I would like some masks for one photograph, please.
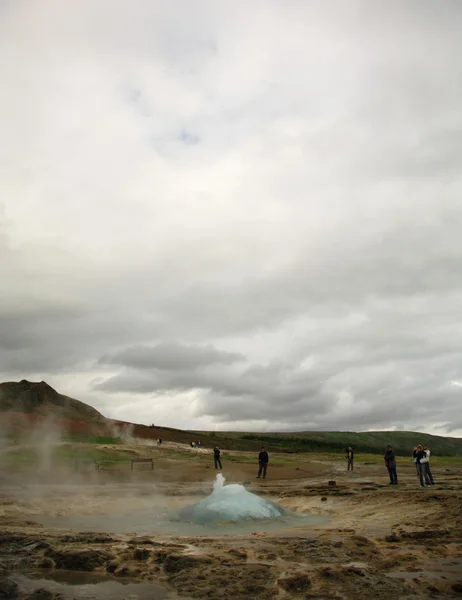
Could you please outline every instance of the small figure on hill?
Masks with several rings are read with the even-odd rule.
[[[434,481],[433,476],[431,472],[430,465],[430,460],[431,452],[426,445],[423,445],[422,448],[425,453],[425,457],[420,461],[427,464],[426,469],[426,470],[429,482],[430,480],[430,485],[434,485]]]
[[[218,466],[222,471],[222,465],[220,456],[221,452],[219,448],[216,446],[213,451],[214,451],[214,459],[215,469],[218,469]]]
[[[430,478],[428,474],[428,463],[425,452],[422,445],[418,445],[416,454],[415,458],[418,469],[419,478],[420,482],[420,487],[423,488],[425,483],[428,487],[432,485]]]
[[[267,468],[269,460],[268,454],[265,449],[266,448],[262,447],[258,457],[259,467],[257,478],[263,477],[261,478],[265,479],[266,478]]]
[[[392,447],[388,444],[384,457],[385,463],[389,474],[390,480],[390,485],[394,485],[398,484],[397,472],[396,467],[396,459]]]
[[[347,455],[346,457],[348,462],[347,463],[347,470],[353,470],[354,456],[354,452],[351,446],[349,446],[346,451]]]

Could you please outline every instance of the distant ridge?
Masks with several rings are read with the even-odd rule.
[[[60,429],[63,434],[72,439],[84,441],[94,436],[109,436],[114,439],[158,439],[186,444],[199,440],[209,449],[217,445],[226,450],[258,451],[263,444],[270,452],[329,452],[343,456],[346,446],[353,445],[358,457],[366,453],[382,454],[386,445],[391,444],[396,454],[410,457],[413,446],[419,443],[425,443],[431,448],[433,457],[442,456],[462,456],[462,439],[407,431],[345,432],[340,431],[280,432],[272,432],[189,431],[155,425],[151,426],[106,418],[94,408],[80,401],[59,393],[44,381],[37,382],[23,381],[0,383],[0,438],[4,435],[26,436],[38,427],[50,424]]]
[[[8,382],[0,383],[0,412],[31,413],[41,415],[45,417],[52,416],[60,418],[81,421],[88,421],[94,423],[105,423],[105,417],[94,408],[82,402],[64,395],[60,394],[44,381],[38,382],[31,382],[24,379],[19,382]]]

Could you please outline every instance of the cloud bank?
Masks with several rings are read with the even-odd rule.
[[[45,379],[60,391],[88,402],[110,417],[189,428],[274,430],[407,428],[461,436],[462,340],[462,201],[462,106],[462,6],[458,0],[377,3],[364,0],[342,3],[268,1],[264,3],[168,2],[83,0],[79,3],[6,1],[0,2],[0,122],[3,140],[0,149],[0,375],[2,379]]]

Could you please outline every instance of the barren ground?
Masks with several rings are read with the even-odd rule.
[[[224,474],[228,483],[244,483],[249,491],[263,495],[300,514],[309,513],[329,518],[325,522],[265,532],[257,521],[250,533],[239,533],[221,536],[205,530],[203,535],[181,535],[181,529],[167,535],[146,524],[145,531],[121,533],[124,513],[148,515],[150,510],[177,509],[210,494],[215,473],[210,453],[167,444],[161,449],[135,446],[118,449],[132,456],[154,456],[155,468],[151,471],[148,465],[113,464],[96,471],[90,464],[76,472],[71,464],[39,470],[26,464],[13,468],[4,462],[0,472],[0,598],[16,597],[40,600],[59,598],[118,598],[115,592],[104,592],[104,586],[82,586],[111,576],[112,581],[152,583],[152,587],[126,585],[124,598],[284,599],[288,598],[349,599],[454,598],[462,594],[462,460],[435,458],[432,467],[436,486],[420,490],[412,461],[402,458],[398,464],[399,486],[390,486],[381,458],[357,457],[354,473],[347,472],[343,457],[320,455],[271,455],[267,481],[255,480],[256,468],[253,456],[236,452],[231,456],[223,455]],[[99,524],[92,533],[73,526],[72,518],[90,516]],[[54,583],[59,580],[83,585],[58,589]],[[34,586],[28,577],[35,574],[43,578]],[[60,530],[48,525],[60,516]]]

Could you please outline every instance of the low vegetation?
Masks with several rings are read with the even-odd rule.
[[[21,445],[27,444],[33,436],[36,441],[50,436],[66,442],[111,446],[139,439],[154,444],[156,439],[188,445],[199,440],[205,448],[211,449],[216,445],[231,452],[257,452],[263,444],[270,452],[293,453],[328,453],[343,454],[346,447],[351,445],[358,454],[382,454],[389,443],[398,456],[409,456],[414,446],[421,442],[430,447],[434,456],[462,457],[462,439],[438,436],[408,431],[348,432],[294,432],[278,433],[187,431],[153,425],[143,425],[107,419],[91,406],[59,393],[44,382],[34,383],[23,380],[19,382],[8,382],[0,384],[0,439]]]

